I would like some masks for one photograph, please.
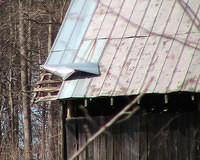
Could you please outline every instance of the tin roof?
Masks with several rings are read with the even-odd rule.
[[[69,8],[45,65],[61,65],[71,63],[99,63],[100,76],[79,79],[67,80],[63,81],[61,88],[59,92],[58,99],[78,97],[115,96],[124,95],[138,95],[149,84],[146,93],[166,93],[178,91],[200,92],[200,0],[104,0],[72,0]]]

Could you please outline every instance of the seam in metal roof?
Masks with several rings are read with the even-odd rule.
[[[136,0],[73,0],[72,1],[64,20],[45,65],[61,65],[69,63],[98,63],[101,75],[97,77],[88,77],[81,79],[75,79],[68,81],[64,81],[60,90],[58,98],[60,99],[76,97],[80,98],[85,97],[111,96],[128,95],[135,95],[141,93],[148,84],[147,93],[167,93],[177,91],[200,92],[200,0],[150,0],[148,1]]]

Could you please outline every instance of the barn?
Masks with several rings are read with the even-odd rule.
[[[81,148],[94,133],[127,106],[131,103],[131,105],[126,113],[121,116],[104,132],[90,143],[75,160],[165,160],[200,159],[200,99],[199,95],[200,89],[200,0],[194,0],[83,0],[72,0],[45,64],[41,66],[46,71],[61,80],[61,83],[56,86],[48,86],[51,92],[44,97],[40,97],[39,101],[48,100],[60,100],[66,110],[65,128],[65,144],[66,158],[68,159]]]

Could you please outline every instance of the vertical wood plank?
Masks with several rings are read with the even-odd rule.
[[[148,155],[148,148],[147,144],[148,146],[147,139],[147,123],[146,116],[141,113],[140,116],[140,121],[139,134],[140,138],[139,139],[140,142],[139,147],[139,159],[142,160],[146,160]]]
[[[188,159],[188,155],[187,138],[188,127],[187,123],[188,119],[187,120],[188,116],[185,116],[185,113],[184,115],[177,119],[176,129],[177,127],[178,131],[177,133],[178,133],[177,137],[176,137],[178,141],[177,146],[178,150],[177,151],[177,159],[179,160],[184,159]]]
[[[121,157],[122,155],[121,159],[124,160],[128,158],[129,157],[130,159],[130,150],[131,150],[130,146],[130,142],[127,141],[129,134],[128,136],[128,132],[130,129],[128,125],[130,123],[126,122],[122,122],[124,123],[121,123],[120,130],[121,130],[120,135],[121,133]]]
[[[131,152],[132,154],[131,159],[139,160],[139,150],[140,138],[139,134],[140,126],[140,119],[139,115],[134,115],[131,120],[130,122],[129,120],[129,127],[133,129],[132,134],[133,134],[132,138],[133,137],[129,143],[131,143],[132,146],[130,147],[133,148],[132,152]]]
[[[194,150],[196,150],[195,141],[196,137],[195,136],[199,129],[199,113],[183,113],[177,118],[172,121],[168,125],[168,123],[172,117],[176,116],[175,112],[173,114],[155,115],[155,114],[149,117],[148,118],[148,132],[147,130],[148,137],[147,141],[148,145],[148,159],[151,160],[160,160],[158,159],[166,160],[171,159],[175,160],[190,159],[197,159],[200,157],[196,158],[196,153],[199,153]],[[162,129],[165,125],[167,126],[163,129]]]
[[[169,128],[168,123],[172,117],[169,116],[164,114],[159,114],[159,113],[157,114],[152,114],[148,116],[147,123],[147,129],[148,135],[147,139],[148,147],[148,159],[151,160],[157,160],[161,159],[164,160],[168,160],[170,153],[169,155],[170,146],[168,142],[169,134]]]
[[[113,156],[114,160],[121,160],[121,137],[120,124],[116,124],[118,125],[114,125],[112,129],[113,133]]]
[[[200,112],[196,113],[184,113],[169,123],[169,121],[177,114],[152,114],[145,116],[134,116],[130,119],[122,123],[113,125],[112,127],[108,129],[109,135],[105,133],[95,139],[95,141],[89,145],[85,151],[81,154],[77,160],[125,160],[130,159],[139,160],[170,160],[168,159],[179,160],[185,159],[192,160],[198,160],[200,157],[200,116]],[[87,119],[82,120],[67,120],[66,126],[67,136],[67,157],[69,158],[73,153],[77,151],[77,145],[79,141],[79,147],[83,145],[86,141],[97,129],[93,127]],[[95,118],[96,122],[101,125],[106,123],[106,118]],[[83,126],[87,125],[91,132],[86,131]]]
[[[195,123],[192,124],[194,124],[193,127],[193,133],[194,141],[192,155],[192,159],[196,160],[200,159],[200,122],[199,124],[200,120],[200,112],[196,112],[198,113],[195,113]],[[190,116],[193,117],[193,115]]]
[[[169,148],[169,159],[172,159],[177,160],[178,158],[178,147],[177,149],[178,145],[178,141],[177,137],[179,133],[179,131],[177,127],[176,128],[177,124],[177,121],[174,121],[176,122],[172,122],[174,123],[170,125],[170,131],[169,142],[169,146],[172,146],[170,147]]]
[[[94,160],[95,159],[94,150],[94,142],[93,142],[89,144],[87,150],[87,157],[86,155],[87,158],[85,159],[90,160]],[[91,135],[92,134],[88,132],[87,135],[87,139],[89,139]]]
[[[79,149],[86,143],[87,139],[87,129],[88,125],[87,124],[86,119],[80,119],[78,123],[77,122],[78,132],[78,143],[79,141],[78,149]],[[87,156],[86,158],[86,153],[87,147],[79,156],[79,160],[86,160]]]
[[[66,144],[67,148],[67,159],[69,159],[71,155],[77,151],[77,145],[78,143],[76,135],[76,120],[72,120],[68,119],[66,121],[66,142],[67,146]]]
[[[99,142],[100,140],[98,136],[94,141],[94,159],[96,160],[100,160],[100,158],[99,153],[100,155],[99,150],[99,146],[100,148]]]
[[[110,128],[108,129],[109,135],[106,136],[106,147],[107,151],[106,156],[106,160],[113,160],[114,149],[113,148],[114,145],[113,142],[114,144],[113,139],[113,133],[112,128]]]
[[[92,141],[91,145],[90,143],[87,150],[87,154],[86,159],[89,160],[94,160],[95,159],[94,150],[94,146]]]
[[[130,159],[139,160],[139,117],[137,116],[135,116],[130,119],[126,121],[121,124],[121,146],[122,156],[122,160]]]
[[[106,160],[106,152],[108,152],[108,149],[106,147],[106,136],[107,135],[103,134],[99,136],[99,141],[100,139],[99,144],[100,142],[99,147],[100,147],[99,150],[99,156],[100,160]]]

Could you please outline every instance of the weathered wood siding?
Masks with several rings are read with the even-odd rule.
[[[77,160],[184,160],[200,160],[200,113],[188,113],[186,114],[151,114],[143,116],[140,115],[134,116],[130,119],[120,124],[116,124],[105,133],[97,138],[94,142],[89,145],[85,151],[81,154]],[[67,134],[67,157],[69,158],[78,148],[84,144],[91,134],[95,132],[100,125],[105,123],[110,118],[100,117],[94,119],[97,125],[93,124],[88,120],[83,118],[81,119],[71,119],[67,120],[66,128]]]
[[[171,114],[157,114],[146,116],[141,119],[140,132],[140,159],[143,160],[149,159],[148,160],[200,160],[200,115],[197,111],[197,113],[193,113]]]

